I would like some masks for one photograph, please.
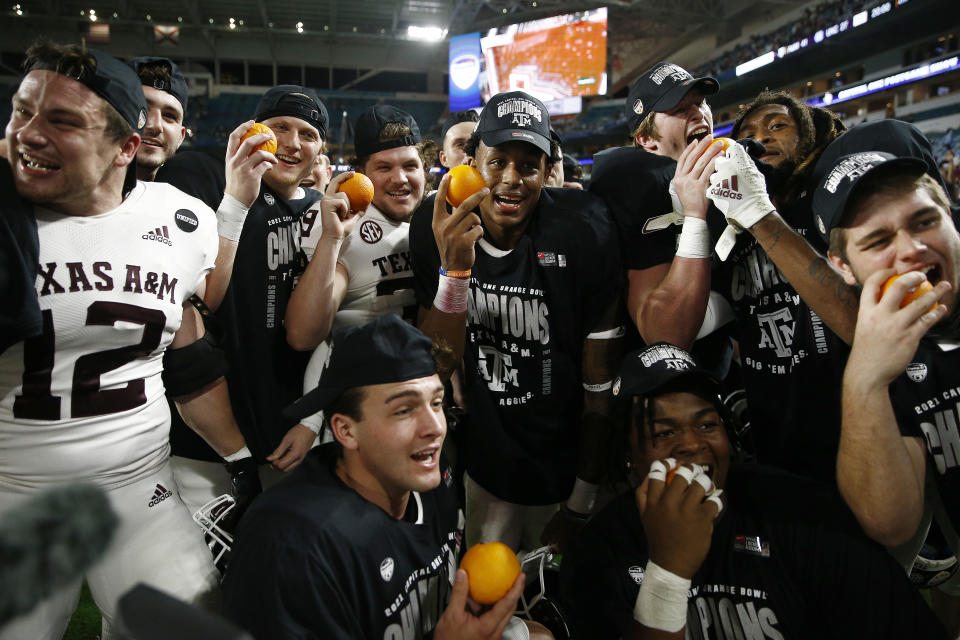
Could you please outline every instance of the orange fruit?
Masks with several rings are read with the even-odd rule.
[[[901,300],[899,304],[899,308],[903,308],[918,298],[933,290],[934,288],[929,281],[925,280],[918,285],[907,292]],[[881,289],[878,300],[883,297],[887,290],[892,284],[896,280],[904,274],[895,274],[886,280]],[[935,302],[927,311],[933,310],[937,305]]]
[[[467,572],[469,581],[469,593],[471,598],[481,604],[492,604],[500,600],[508,592],[520,573],[521,566],[516,554],[511,548],[500,542],[474,544],[462,558],[460,567]]]
[[[718,137],[702,152],[704,153],[712,147],[718,144],[721,148],[721,154],[725,153],[729,148],[733,141],[729,138],[722,137]]]
[[[457,207],[466,199],[487,186],[481,173],[472,166],[466,165],[459,165],[449,169],[450,178],[448,184],[446,199],[452,206]]]
[[[674,468],[667,471],[665,479],[665,484],[668,485],[671,483],[679,468],[679,466]]]
[[[350,203],[351,210],[356,211],[363,211],[369,206],[373,199],[374,195],[374,186],[370,179],[365,175],[361,173],[356,173],[338,186],[338,192],[342,192],[346,193]]]
[[[241,138],[241,142],[252,136],[263,133],[264,134],[271,134],[271,139],[267,140],[259,145],[255,150],[262,150],[276,155],[277,147],[277,140],[272,130],[267,126],[260,123],[254,123]]]

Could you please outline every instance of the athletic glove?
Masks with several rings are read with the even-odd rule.
[[[707,196],[726,217],[728,225],[717,244],[716,250],[721,260],[725,260],[733,246],[736,234],[751,227],[764,217],[776,210],[766,193],[766,183],[763,176],[744,147],[738,144],[732,146],[726,151],[726,155],[718,157],[715,164],[715,171],[711,177]]]
[[[263,491],[258,474],[258,466],[255,458],[251,456],[224,464],[230,476],[231,493],[237,503],[230,515],[227,525],[231,534],[235,532],[236,525],[254,499]]]

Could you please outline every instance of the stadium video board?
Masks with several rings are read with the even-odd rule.
[[[479,81],[480,89],[484,104],[494,94],[505,91],[522,90],[547,103],[579,105],[580,100],[564,100],[573,97],[606,94],[607,87],[607,9],[603,7],[492,29],[480,39],[482,58]],[[551,115],[561,115],[554,112],[551,107]]]

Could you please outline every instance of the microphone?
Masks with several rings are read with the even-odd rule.
[[[78,578],[103,555],[111,541],[119,522],[103,490],[88,482],[53,487],[0,514],[0,626],[17,616],[28,612],[39,602]]]

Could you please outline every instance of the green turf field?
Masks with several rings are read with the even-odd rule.
[[[84,583],[78,605],[72,617],[68,627],[62,640],[98,640],[101,632],[101,616],[92,598],[86,583]]]

